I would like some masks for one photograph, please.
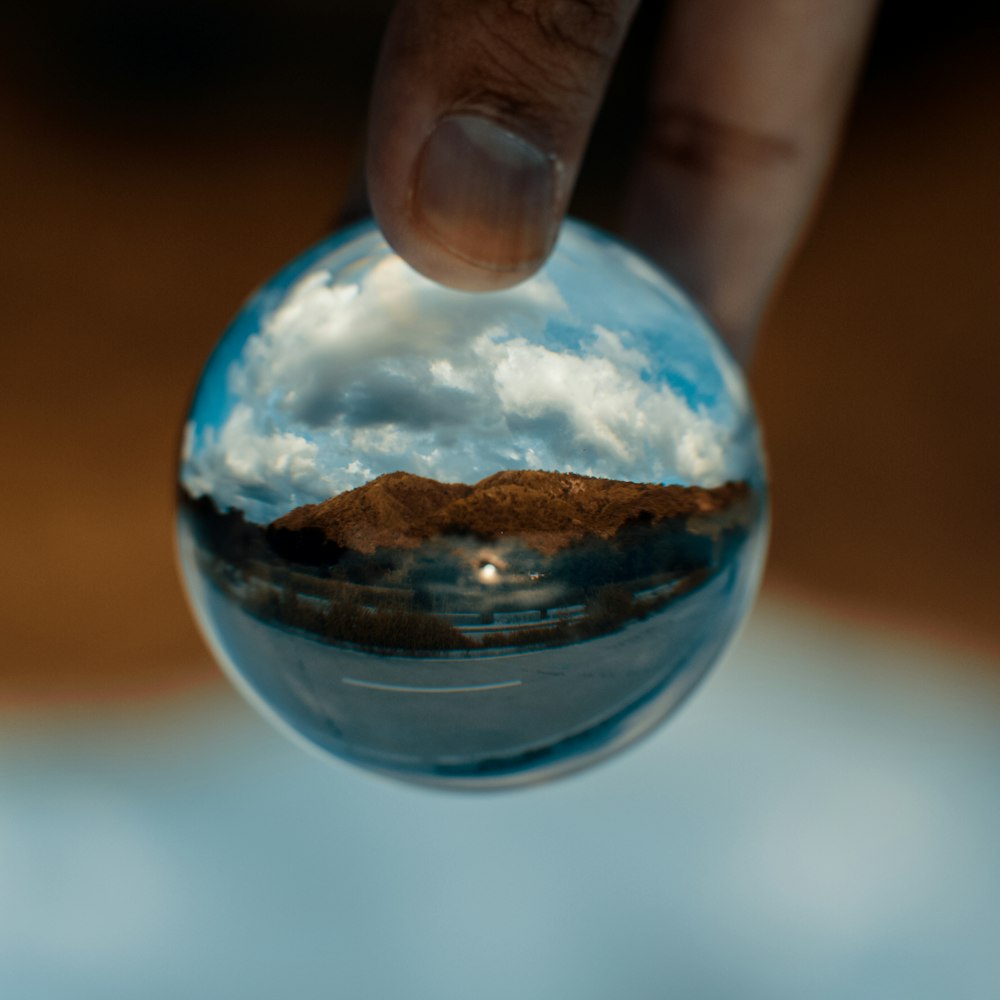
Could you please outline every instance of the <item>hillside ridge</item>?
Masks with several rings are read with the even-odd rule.
[[[405,472],[391,472],[320,503],[304,505],[273,521],[266,530],[271,538],[307,532],[341,548],[370,554],[380,548],[411,548],[441,534],[472,534],[487,540],[513,536],[548,555],[588,535],[609,539],[629,523],[674,520],[717,514],[748,498],[751,489],[745,481],[729,482],[717,487],[664,485],[611,480],[577,474],[534,470],[508,470],[491,474],[473,485],[443,482]]]

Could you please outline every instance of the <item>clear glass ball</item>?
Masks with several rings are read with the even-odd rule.
[[[183,573],[196,618],[221,664],[252,701],[312,745],[351,762],[400,778],[453,787],[511,786],[544,779],[585,766],[630,743],[663,719],[716,661],[744,617],[758,586],[766,540],[767,500],[760,436],[743,376],[703,317],[666,277],[625,245],[580,223],[568,221],[548,265],[533,279],[502,293],[467,293],[446,289],[415,273],[392,251],[371,222],[332,236],[290,264],[249,300],[218,344],[203,374],[184,431],[179,477],[178,547]]]

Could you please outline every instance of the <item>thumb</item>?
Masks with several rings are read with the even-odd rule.
[[[639,0],[401,0],[394,12],[384,43],[373,95],[367,165],[369,191],[373,212],[388,241],[413,267],[439,282],[470,291],[504,288],[527,278],[543,264],[551,249],[570,198],[587,139],[615,58]]]

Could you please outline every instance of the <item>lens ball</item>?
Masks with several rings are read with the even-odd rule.
[[[450,787],[503,787],[542,780],[583,767],[634,741],[664,718],[716,661],[749,608],[758,584],[766,542],[767,493],[759,431],[743,375],[700,313],[664,275],[623,243],[569,220],[548,263],[534,278],[501,293],[467,293],[444,288],[415,273],[392,251],[370,221],[331,237],[291,263],[248,301],[209,358],[185,426],[179,471],[178,546],[183,575],[198,623],[223,667],[254,703],[305,741],[338,757],[394,777]]]

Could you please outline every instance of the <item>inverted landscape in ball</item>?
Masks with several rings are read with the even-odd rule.
[[[536,277],[512,289],[489,294],[454,292],[420,277],[391,251],[371,222],[332,237],[293,262],[252,297],[225,334],[205,369],[186,425],[179,474],[178,543],[184,578],[200,626],[224,667],[255,704],[315,747],[385,774],[453,787],[505,786],[535,781],[579,768],[632,741],[667,715],[720,655],[753,600],[765,548],[767,501],[760,438],[742,374],[698,312],[664,276],[622,243],[569,221],[548,264]]]

